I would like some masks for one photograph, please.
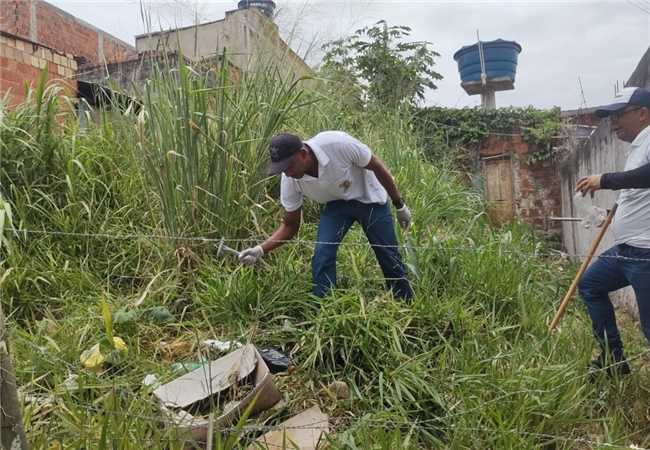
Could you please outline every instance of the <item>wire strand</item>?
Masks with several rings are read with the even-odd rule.
[[[183,236],[147,234],[120,234],[96,233],[68,232],[53,230],[14,229],[6,228],[5,231],[21,234],[31,234],[53,236],[62,236],[84,238],[98,238],[108,240],[135,240],[140,239],[196,242],[208,244],[229,243],[240,243],[249,244],[258,242],[264,237],[240,239],[234,238],[215,238],[196,236]],[[475,251],[490,248],[486,246],[445,246],[443,240],[427,245],[412,245],[407,243],[395,245],[375,244],[360,242],[345,242],[323,241],[300,239],[267,241],[276,243],[299,245],[334,245],[347,247],[390,248],[398,249],[403,248],[418,250],[433,250],[431,249],[454,251]],[[533,252],[532,256],[541,257],[568,258],[583,258],[590,255],[577,253],[569,253],[558,251],[551,252]],[[619,255],[602,255],[593,255],[599,258],[643,262],[650,262],[649,258],[638,258]],[[499,252],[516,255],[523,253],[518,250],[499,248]]]

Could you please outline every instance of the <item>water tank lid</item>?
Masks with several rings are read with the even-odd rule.
[[[499,39],[489,41],[482,41],[482,45],[485,47],[500,46],[505,46],[514,47],[519,54],[522,49],[521,45],[514,41]],[[464,46],[454,53],[453,58],[457,61],[459,57],[463,54],[467,52],[475,51],[478,47],[478,43],[475,44]]]

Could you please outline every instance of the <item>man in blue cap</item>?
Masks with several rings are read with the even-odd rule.
[[[366,145],[344,132],[338,131],[325,131],[303,142],[298,136],[286,133],[272,137],[269,149],[271,163],[269,175],[281,175],[281,203],[285,211],[282,223],[270,237],[259,245],[242,251],[239,259],[244,264],[253,265],[268,253],[294,237],[298,232],[301,222],[301,210],[305,196],[324,205],[321,212],[312,264],[313,294],[323,298],[336,283],[336,256],[339,245],[354,222],[360,223],[374,251],[388,285],[396,297],[409,300],[413,295],[399,251],[390,208],[387,202],[389,197],[396,210],[397,220],[405,230],[411,222],[411,213],[402,198],[391,174],[384,164]]]
[[[622,90],[611,104],[597,109],[596,116],[610,118],[612,130],[620,140],[631,144],[631,151],[626,163],[625,172],[592,175],[579,180],[576,189],[584,194],[601,189],[622,189],[617,201],[618,207],[611,225],[616,245],[606,251],[588,268],[579,284],[579,291],[586,304],[591,319],[594,334],[601,347],[601,355],[590,364],[590,373],[594,374],[603,369],[609,374],[629,374],[630,368],[624,354],[623,347],[609,293],[631,285],[635,293],[640,315],[641,329],[650,342],[650,89],[628,87]]]

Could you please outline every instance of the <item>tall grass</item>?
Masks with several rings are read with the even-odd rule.
[[[22,106],[1,112],[2,193],[12,209],[16,228],[46,231],[42,234],[21,233],[11,241],[11,254],[0,248],[0,269],[5,275],[0,298],[9,316],[18,380],[25,397],[26,429],[35,448],[186,448],[191,439],[159,422],[160,413],[142,379],[151,372],[165,382],[175,376],[171,363],[199,359],[202,338],[234,339],[277,348],[293,355],[298,370],[276,378],[286,404],[270,424],[317,403],[331,418],[330,449],[461,448],[568,449],[650,443],[645,432],[649,384],[641,359],[632,360],[635,372],[628,380],[587,384],[583,374],[592,346],[586,317],[578,305],[567,315],[559,336],[547,337],[546,323],[571,274],[565,265],[544,257],[546,247],[527,228],[516,224],[496,231],[486,223],[481,197],[462,184],[450,163],[426,164],[407,116],[396,111],[341,112],[335,93],[306,92],[302,84],[276,78],[268,67],[231,84],[223,71],[203,75],[180,63],[178,73],[159,72],[144,91],[139,114],[104,111],[99,121],[80,131],[73,118],[58,119],[56,91],[46,87]],[[357,227],[348,234],[339,254],[340,288],[323,301],[310,296],[309,265],[316,225],[315,208],[307,209],[299,240],[266,257],[269,263],[257,269],[243,268],[231,259],[216,259],[207,248],[194,248],[191,256],[183,256],[176,240],[158,239],[153,235],[265,236],[277,223],[280,208],[272,197],[274,182],[263,177],[264,148],[269,136],[283,128],[307,136],[327,128],[343,128],[366,143],[389,165],[414,216],[413,230],[399,238],[411,242],[418,274],[413,305],[401,304],[386,291],[372,251]],[[106,302],[114,314],[166,306],[175,319],[162,324],[141,313],[138,320],[115,322],[114,333],[127,341],[128,357],[118,368],[97,374],[80,369],[79,354],[105,337],[101,307]],[[238,429],[219,448],[244,448],[256,434]],[[325,386],[335,380],[345,381],[351,389],[348,399],[329,395]],[[642,338],[625,328],[630,355],[643,348]],[[68,376],[76,375],[77,388],[66,388]],[[182,265],[191,257],[191,272]]]
[[[141,129],[139,149],[143,154],[148,177],[153,180],[156,191],[160,199],[165,231],[171,235],[208,233],[215,236],[241,236],[242,224],[265,212],[267,205],[266,186],[263,181],[266,156],[265,150],[272,135],[285,126],[288,120],[307,106],[303,90],[298,88],[299,81],[281,76],[279,70],[272,65],[235,75],[224,53],[220,67],[199,72],[179,60],[178,69],[170,71],[157,70],[153,79],[146,86],[138,125]]]

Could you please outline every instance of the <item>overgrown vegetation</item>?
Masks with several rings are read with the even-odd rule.
[[[323,48],[326,52],[324,57],[322,71],[327,77],[335,80],[346,88],[347,102],[355,102],[361,105],[391,107],[403,105],[415,105],[417,101],[423,100],[427,89],[436,89],[435,81],[443,77],[433,70],[435,59],[439,54],[433,50],[430,42],[415,42],[408,40],[411,29],[405,26],[389,26],[386,21],[382,20],[371,26],[357,30],[352,36],[327,43]]]
[[[561,121],[559,109],[541,110],[532,107],[524,108],[500,108],[496,109],[427,107],[416,110],[414,117],[414,126],[420,136],[428,155],[435,160],[451,150],[455,152],[473,151],[488,138],[491,133],[518,134],[536,150],[530,156],[532,162],[547,159],[553,157],[553,146],[561,132]]]
[[[236,83],[208,84],[205,77],[183,66],[178,79],[160,74],[148,88],[140,114],[105,111],[100,120],[81,131],[74,118],[65,114],[55,88],[37,89],[29,101],[11,110],[4,103],[0,109],[1,195],[10,203],[17,232],[2,250],[2,304],[8,316],[18,381],[23,395],[26,430],[35,448],[184,449],[190,438],[160,423],[160,413],[142,379],[151,372],[164,381],[175,377],[173,363],[200,359],[199,343],[206,338],[232,339],[293,353],[298,370],[276,379],[286,402],[282,418],[316,403],[332,417],[331,449],[418,449],[423,448],[568,449],[650,444],[647,434],[648,376],[641,359],[631,359],[636,372],[627,380],[587,384],[585,377],[591,346],[587,320],[576,306],[564,320],[560,335],[547,337],[546,325],[570,275],[526,228],[516,225],[499,230],[489,228],[480,197],[466,188],[443,158],[428,164],[405,111],[387,109],[341,114],[334,92],[304,92],[301,84],[262,75],[275,69],[265,67]],[[385,289],[374,256],[358,230],[351,231],[339,252],[340,289],[322,301],[311,297],[308,275],[315,225],[313,210],[308,212],[298,240],[267,258],[268,263],[256,269],[241,267],[226,257],[216,258],[212,243],[195,237],[267,236],[280,218],[272,180],[261,177],[266,139],[275,132],[288,129],[305,136],[327,128],[345,129],[365,142],[389,164],[416,218],[409,236],[420,276],[413,305],[395,301]],[[81,369],[80,353],[112,335],[121,337],[129,350],[114,367],[98,372]],[[349,383],[351,396],[343,401],[322,394],[322,387],[335,379]],[[218,448],[244,448],[254,434],[236,428]],[[633,357],[642,346],[640,334],[634,334],[630,349]],[[143,312],[158,307],[165,307],[171,318]],[[228,241],[242,249],[248,242]]]

